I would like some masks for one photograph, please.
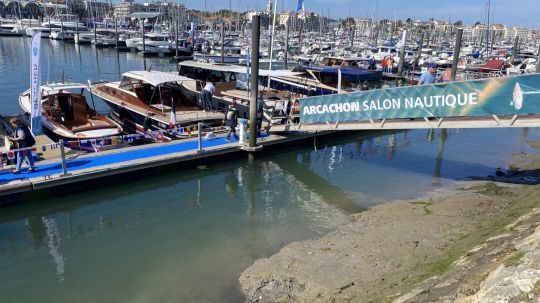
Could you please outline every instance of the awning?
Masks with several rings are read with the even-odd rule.
[[[157,71],[150,71],[152,72],[144,71],[130,71],[132,72],[127,72],[123,74],[123,76],[139,80],[146,82],[155,86],[165,83],[169,82],[190,81],[198,81],[187,77],[181,76],[176,74]]]
[[[127,16],[130,18],[134,18],[143,19],[154,18],[160,15],[160,13],[156,12],[136,12],[129,15]]]

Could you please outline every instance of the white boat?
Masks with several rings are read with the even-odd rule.
[[[99,47],[111,47],[116,46],[116,38],[115,33],[108,30],[100,29],[98,29],[95,34],[92,37],[91,43]]]
[[[108,117],[100,114],[86,103],[86,98],[87,86],[79,83],[60,83],[56,84],[41,85],[42,123],[43,127],[50,131],[54,137],[61,138],[65,140],[74,140],[93,139],[117,135],[122,132],[121,126]],[[19,103],[22,109],[27,113],[31,113],[30,89],[20,94]]]
[[[166,54],[171,52],[170,48],[171,44],[169,39],[169,35],[162,34],[150,33],[145,35],[144,47],[142,39],[134,43],[139,51],[143,51],[149,53],[155,53],[157,54],[162,53]]]
[[[91,43],[94,38],[94,34],[90,32],[86,32],[82,33],[76,34],[74,36],[74,40],[76,44],[91,44]]]
[[[0,36],[21,36],[24,34],[18,29],[20,29],[20,25],[15,23],[0,23]]]
[[[41,38],[49,38],[50,33],[50,29],[45,27],[27,27],[26,30],[26,35],[29,37],[33,37],[35,33],[40,32],[41,32]]]
[[[394,57],[398,55],[398,51],[396,47],[390,46],[380,46],[378,47],[377,47],[376,51],[373,55],[374,59],[378,61],[379,61],[388,56]]]
[[[129,38],[125,40],[126,42],[126,47],[130,48],[131,49],[135,49],[137,48],[136,44],[140,42],[142,43],[142,37],[135,37],[133,38]]]

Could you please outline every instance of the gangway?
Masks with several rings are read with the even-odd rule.
[[[540,73],[510,77],[504,77],[429,85],[392,88],[335,95],[319,96],[301,99],[299,118],[293,119],[292,114],[281,124],[272,124],[270,130],[275,133],[284,132],[337,131],[342,130],[413,129],[454,128],[509,128],[540,127]]]

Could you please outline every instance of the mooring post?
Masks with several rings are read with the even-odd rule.
[[[457,32],[456,40],[454,49],[452,66],[451,75],[451,81],[456,81],[457,69],[458,62],[461,49],[463,32],[463,28],[459,28]]]
[[[249,126],[249,132],[250,136],[249,141],[249,148],[255,148],[256,144],[257,122],[256,120],[257,116],[257,101],[259,93],[258,92],[259,63],[260,30],[260,16],[254,15],[252,21],[252,26],[251,57],[251,80],[250,78],[251,86],[250,103]]]
[[[178,51],[179,43],[178,38],[179,40],[179,19],[177,15],[176,19],[175,34],[175,55],[177,60],[179,55]]]
[[[117,20],[115,16],[114,20],[115,32],[116,48],[118,52],[119,43],[118,45],[119,41],[119,37],[118,33]]]
[[[286,35],[285,44],[284,63],[284,67],[287,71],[288,69],[288,60],[289,42],[289,34],[290,28],[289,26],[290,22],[290,21],[289,18],[286,24]]]
[[[536,73],[540,73],[540,43],[539,46],[538,55],[536,69]]]
[[[61,156],[62,168],[63,173],[62,176],[66,176],[67,174],[67,165],[66,161],[65,152],[64,140],[62,139],[61,138],[59,142],[60,146],[60,152]]]
[[[202,122],[198,122],[198,152],[202,152],[203,151],[202,140],[202,130],[203,124]]]
[[[94,18],[93,23],[94,24],[92,24],[94,28],[93,27],[94,32],[93,30],[94,34],[94,41],[95,41],[94,43],[97,47],[97,26]]]
[[[76,35],[77,39],[76,41],[74,37],[74,43],[79,43],[79,20],[80,20],[78,16],[77,15],[76,26]]]
[[[221,63],[224,64],[224,56],[225,52],[224,47],[224,41],[225,31],[224,26],[224,22],[222,19],[221,26]]]
[[[516,35],[512,51],[512,55],[510,61],[511,64],[514,65],[515,57],[516,54],[518,50],[519,41],[519,37],[520,36]]]
[[[420,59],[422,55],[422,51],[424,39],[425,34],[426,33],[422,32],[420,37],[420,41],[418,46],[417,55],[415,61],[415,66],[418,66],[419,62]]]
[[[402,78],[402,74],[404,62],[405,54],[405,48],[407,32],[406,30],[403,30],[402,39],[401,43],[402,43],[399,56],[399,60],[398,67],[397,76],[400,78]]]
[[[144,56],[145,48],[145,37],[144,22],[144,18],[141,18],[141,23],[140,21],[141,26],[142,36],[142,43],[143,47],[142,52]]]

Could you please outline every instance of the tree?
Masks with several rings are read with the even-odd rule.
[[[350,28],[354,27],[356,23],[355,22],[354,18],[350,17],[349,17],[345,19],[344,20],[343,25]]]
[[[463,22],[460,20],[459,20],[453,24],[454,26],[458,27],[462,27],[463,26]]]
[[[476,27],[480,25],[482,25],[482,23],[478,21],[473,25]]]

